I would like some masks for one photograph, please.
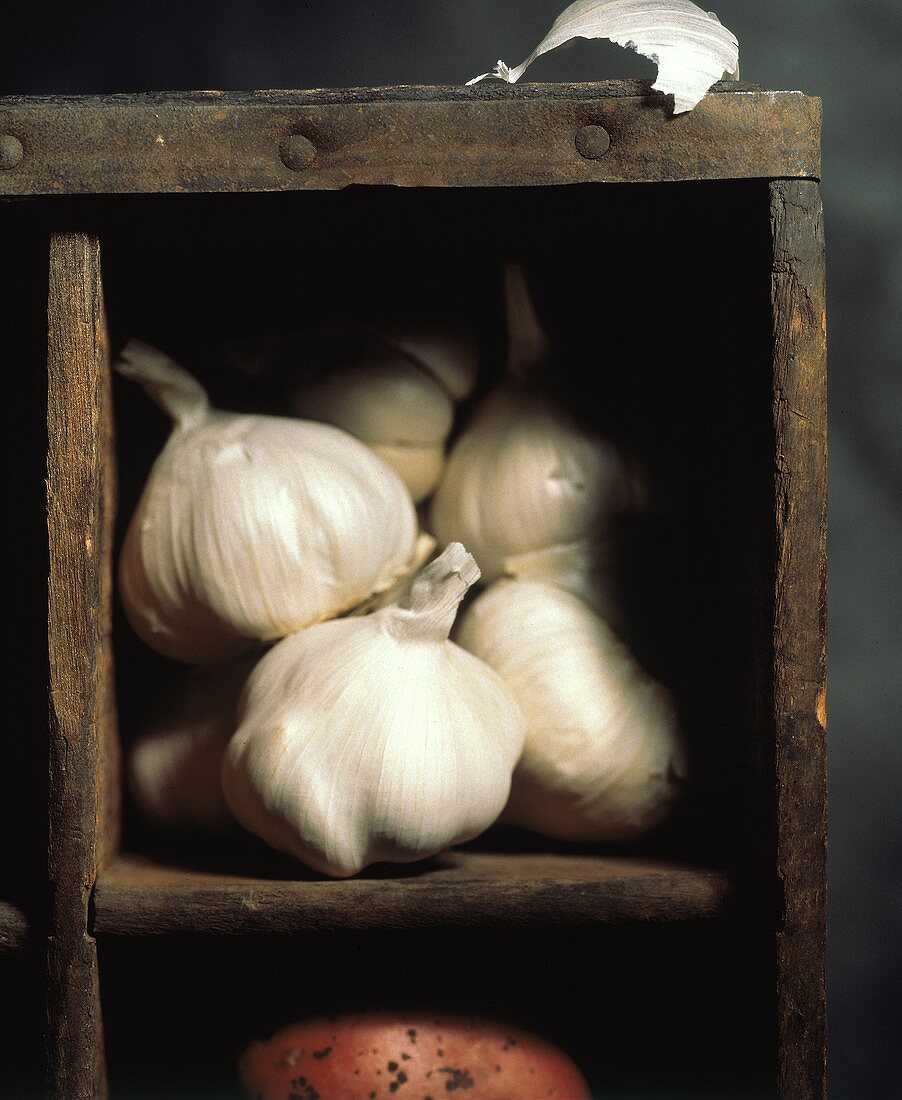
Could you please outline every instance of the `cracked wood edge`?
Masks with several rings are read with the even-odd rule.
[[[774,385],[776,548],[774,643],[774,692],[776,787],[777,869],[783,892],[783,919],[777,935],[779,1064],[778,1093],[784,1100],[804,1100],[826,1096],[826,1016],[825,993],[826,900],[826,502],[826,347],[824,245],[821,202],[817,185],[809,181],[776,181],[770,184],[770,210],[773,247],[772,306],[774,341]]]
[[[109,540],[112,522],[113,472],[105,463],[110,440],[109,360],[101,285],[99,242],[83,233],[58,233],[50,239],[48,311],[48,442],[47,497],[49,549],[48,613],[50,774],[48,871],[51,889],[50,930],[47,947],[46,1071],[49,1094],[59,1100],[95,1100],[107,1096],[96,943],[88,928],[95,876],[115,844],[115,834],[105,827],[115,816],[115,735],[108,722],[111,708],[109,650],[111,589]]]

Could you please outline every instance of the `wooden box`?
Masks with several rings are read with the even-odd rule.
[[[306,1012],[381,1005],[453,1007],[514,1017],[559,1040],[581,1061],[599,1095],[821,1097],[825,1090],[825,323],[818,100],[723,82],[692,113],[674,118],[643,81],[616,84],[0,99],[0,225],[19,272],[10,289],[15,373],[47,381],[47,520],[49,535],[49,834],[46,866],[36,855],[43,828],[35,824],[0,911],[7,947],[25,943],[46,963],[46,1056],[51,1095],[65,1100],[106,1095],[108,1059],[113,1095],[173,1095],[203,1080],[221,1097],[239,1043]],[[651,546],[645,608],[658,640],[647,658],[678,691],[693,738],[698,788],[681,823],[637,850],[599,853],[528,840],[490,839],[408,871],[332,883],[270,863],[153,850],[121,807],[119,723],[126,743],[135,717],[140,654],[117,612],[112,571],[117,536],[166,427],[144,404],[118,389],[114,406],[109,353],[132,334],[162,345],[199,371],[221,399],[267,406],[265,393],[232,392],[215,367],[222,346],[274,326],[307,323],[340,302],[409,300],[472,309],[497,351],[498,264],[511,254],[527,264],[540,309],[590,417],[629,440],[668,488],[673,511]],[[34,779],[33,745],[9,774]]]

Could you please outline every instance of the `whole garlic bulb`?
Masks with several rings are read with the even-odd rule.
[[[603,522],[635,507],[641,491],[636,475],[614,442],[582,432],[563,409],[550,402],[531,381],[548,359],[548,341],[536,317],[520,268],[509,264],[506,270],[507,321],[509,333],[508,380],[489,395],[476,412],[452,450],[431,507],[431,529],[440,542],[459,540],[469,547],[479,563],[486,583],[501,576],[506,558],[600,536]]]
[[[230,809],[242,824],[277,849],[288,852],[320,872],[339,877],[352,875],[374,861],[415,861],[480,834],[498,817],[508,798],[511,775],[523,745],[523,719],[506,685],[488,666],[447,640],[459,603],[480,574],[471,555],[454,544],[417,576],[403,606],[391,606],[366,617],[327,622],[281,641],[252,673],[243,703],[241,723],[226,752],[222,781]]]
[[[417,521],[410,495],[396,474],[361,442],[331,426],[288,418],[227,413],[211,409],[205,392],[187,372],[157,350],[132,340],[116,365],[120,373],[139,382],[175,421],[173,431],[153,467],[126,536],[119,565],[120,590],[129,622],[148,645],[169,657],[194,663],[213,663],[245,650],[258,640],[272,640],[337,615],[387,587],[405,572],[417,539]]]
[[[214,835],[226,833],[236,826],[226,803],[221,784],[222,759],[229,741],[236,729],[239,698],[248,676],[258,657],[243,657],[216,668],[192,671],[181,688],[162,704],[155,716],[142,731],[129,751],[127,765],[130,791],[141,813],[150,824],[165,830],[189,830]]]
[[[563,413],[523,387],[511,383],[488,396],[452,450],[431,507],[431,529],[440,543],[455,538],[471,548],[488,583],[503,574],[505,559],[598,535],[603,520],[632,507],[637,493],[632,474],[614,443],[583,434]]]
[[[389,333],[355,327],[321,334],[318,347],[324,373],[317,382],[296,385],[288,402],[297,415],[337,425],[368,444],[400,475],[417,503],[432,493],[444,468],[445,444],[453,423],[454,403],[467,395],[475,383],[477,358],[469,340],[444,328],[423,326],[400,326]]]
[[[494,668],[511,688],[527,721],[526,743],[503,820],[555,837],[573,841],[617,842],[635,839],[665,818],[679,794],[686,764],[674,703],[667,690],[650,678],[609,628],[581,599],[550,584],[503,579],[489,586],[462,617],[457,636],[460,644]]]
[[[440,384],[455,402],[460,402],[472,393],[477,381],[480,354],[479,343],[474,333],[463,326],[435,320],[421,321],[407,319],[403,322],[385,323],[375,328],[376,334],[408,357]]]
[[[549,584],[579,597],[619,634],[626,625],[623,604],[623,582],[622,578],[624,550],[618,543],[615,532],[609,539],[583,540],[549,547],[506,558],[503,565],[503,575],[513,579]]]

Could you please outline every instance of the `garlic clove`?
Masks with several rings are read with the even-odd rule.
[[[235,829],[235,821],[228,809],[221,785],[222,760],[228,743],[237,726],[238,699],[249,674],[258,657],[243,658],[214,669],[192,672],[179,691],[163,703],[154,717],[132,745],[128,755],[127,768],[130,791],[143,817],[156,828],[170,831],[189,830],[216,836]]]
[[[301,416],[336,425],[370,445],[417,446],[443,445],[453,422],[453,405],[447,394],[430,376],[403,357],[392,355],[339,367],[331,372],[314,387],[293,393],[290,407]]]
[[[478,576],[478,568],[461,546],[450,546],[417,577],[403,602],[366,616],[325,623],[284,640],[265,657],[252,674],[244,700],[240,724],[223,763],[223,785],[230,808],[245,828],[324,874],[346,878],[374,861],[415,861],[479,834],[495,820],[507,801],[511,774],[523,744],[523,718],[502,680],[483,663],[447,639],[460,601]]]
[[[688,769],[674,703],[668,692],[645,673],[607,625],[578,598],[551,585],[527,581],[501,580],[490,586],[467,610],[457,632],[459,643],[494,668],[511,688],[527,721],[526,745],[515,775],[504,820],[561,839],[583,842],[620,842],[636,839],[665,818],[678,798]]]
[[[376,454],[395,470],[409,490],[414,503],[419,503],[426,499],[433,493],[441,478],[445,465],[445,456],[444,447],[437,445],[421,446],[407,445],[373,444],[372,448]]]
[[[175,428],[153,467],[126,536],[119,564],[120,591],[128,620],[146,643],[166,656],[196,664],[214,663],[251,647],[257,641],[275,639],[341,613],[390,586],[407,572],[417,538],[417,520],[411,497],[397,475],[365,445],[333,426],[287,418],[230,414],[209,408],[202,387],[167,357],[133,341],[116,366],[143,385],[174,419]]]

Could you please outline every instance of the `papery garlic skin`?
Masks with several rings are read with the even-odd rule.
[[[457,539],[470,547],[488,583],[502,575],[506,558],[599,535],[603,520],[634,508],[638,491],[635,475],[617,447],[610,441],[584,434],[561,410],[555,409],[525,388],[511,383],[493,392],[481,406],[453,449],[431,507],[431,529],[441,543]]]
[[[264,659],[251,676],[242,709],[242,722],[228,749],[223,768],[223,786],[231,810],[247,829],[324,874],[350,877],[372,862],[419,860],[479,834],[497,818],[507,801],[512,773],[523,745],[523,719],[508,689],[494,671],[447,639],[457,606],[479,572],[462,547],[450,547],[415,580],[405,607],[391,606],[366,617],[324,623],[280,642]]]
[[[337,427],[287,418],[233,414],[210,409],[203,388],[162,353],[132,340],[117,364],[117,370],[141,383],[175,420],[173,432],[155,463],[126,535],[119,566],[120,591],[129,622],[148,645],[170,658],[200,664],[217,662],[251,647],[256,641],[276,639],[345,611],[393,583],[405,571],[417,538],[417,521],[411,497],[397,475],[367,447]]]
[[[155,715],[130,748],[126,762],[130,792],[143,817],[156,828],[168,831],[193,831],[213,836],[228,833],[237,827],[224,798],[221,781],[222,760],[229,741],[237,728],[238,701],[242,690],[257,657],[246,657],[209,670],[195,670],[172,696],[163,702]]]
[[[464,614],[456,635],[460,644],[494,668],[511,688],[527,722],[526,741],[503,820],[556,838],[581,842],[621,842],[634,840],[665,819],[678,797],[688,769],[674,703],[667,690],[648,676],[606,624],[580,598],[549,585],[527,581],[501,580],[490,586]]]

